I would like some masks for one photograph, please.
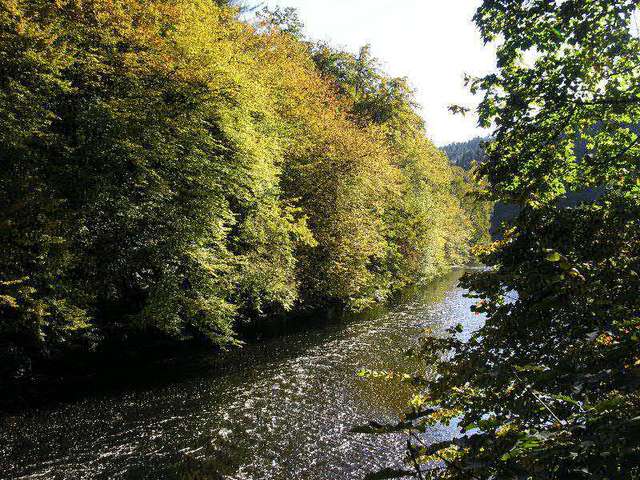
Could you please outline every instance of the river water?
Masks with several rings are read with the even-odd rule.
[[[361,479],[367,473],[386,466],[401,466],[406,439],[400,434],[375,436],[350,433],[352,427],[372,420],[385,421],[397,419],[412,392],[405,386],[378,380],[366,380],[355,376],[360,367],[411,372],[415,368],[402,355],[428,327],[436,334],[457,323],[463,323],[466,333],[478,327],[482,320],[468,311],[472,302],[457,285],[461,272],[455,272],[439,279],[395,305],[351,318],[322,322],[300,331],[244,347],[220,365],[219,358],[201,359],[188,366],[159,368],[133,381],[130,386],[97,391],[76,400],[0,420],[0,479],[179,479],[326,480]],[[435,441],[450,436],[452,431],[440,426],[427,433]]]

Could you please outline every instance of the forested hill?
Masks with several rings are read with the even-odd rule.
[[[457,142],[446,145],[442,149],[452,163],[466,170],[470,169],[473,162],[481,163],[485,160],[485,155],[481,145],[488,140],[488,138],[476,137],[472,139],[464,142]]]
[[[484,163],[487,159],[482,145],[491,138],[483,137],[476,137],[468,141],[449,144],[441,148],[452,164],[468,171],[475,165]],[[495,238],[501,238],[504,227],[517,217],[519,210],[515,205],[496,201],[491,214],[491,222],[490,233]],[[559,201],[559,206],[575,206],[586,201],[592,201],[603,193],[603,189],[591,187],[577,192],[567,192]],[[586,140],[577,138],[573,146],[576,158],[581,159],[587,152]],[[598,131],[597,127],[594,131]]]
[[[31,367],[70,350],[89,351],[130,338],[194,339],[224,345],[234,341],[237,322],[261,322],[273,315],[331,304],[358,310],[410,283],[427,280],[467,257],[470,245],[484,237],[487,208],[461,200],[474,185],[428,140],[406,81],[383,74],[365,47],[357,56],[301,39],[299,25],[290,11],[264,12],[257,21],[241,21],[237,9],[207,0],[147,1],[139,0],[76,1],[20,0],[4,4],[0,13],[0,54],[2,58],[0,157],[0,194],[4,204],[0,212],[0,366],[5,377],[28,376]]]

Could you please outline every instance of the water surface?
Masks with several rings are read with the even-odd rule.
[[[402,355],[429,326],[436,333],[461,322],[469,332],[482,321],[468,311],[472,302],[456,284],[462,272],[455,272],[416,292],[396,306],[345,319],[244,347],[221,367],[217,358],[203,359],[175,370],[157,371],[137,380],[135,386],[93,394],[82,399],[47,409],[37,410],[0,420],[0,479],[240,479],[323,480],[359,479],[372,470],[401,463],[405,440],[402,435],[373,436],[350,433],[351,427],[373,420],[384,421],[398,418],[411,392],[401,385],[358,378],[354,373],[362,367],[410,372],[414,367]],[[428,434],[434,442],[452,434],[446,428],[435,428]]]

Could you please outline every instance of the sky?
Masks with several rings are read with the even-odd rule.
[[[371,43],[373,55],[380,60],[385,71],[394,76],[407,76],[416,91],[430,138],[439,146],[458,141],[462,141],[489,133],[478,128],[476,115],[469,114],[465,117],[450,114],[446,108],[452,103],[473,107],[479,102],[464,87],[463,78],[465,73],[479,75],[491,72],[495,64],[495,52],[491,46],[485,47],[471,19],[481,0],[264,0],[264,5],[296,8],[306,28],[306,34],[310,39],[327,41],[334,46],[357,52],[360,46]]]

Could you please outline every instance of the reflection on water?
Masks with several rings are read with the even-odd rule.
[[[372,420],[394,420],[404,407],[410,392],[398,385],[356,378],[355,373],[361,367],[410,371],[403,354],[427,326],[440,331],[459,322],[473,330],[480,320],[468,311],[472,301],[463,297],[464,291],[456,287],[460,272],[455,272],[413,295],[397,306],[249,346],[223,368],[211,368],[215,358],[180,372],[166,372],[171,381],[146,378],[142,385],[124,392],[103,393],[45,411],[36,411],[2,420],[0,427],[0,478],[51,479],[131,479],[200,478],[310,480],[363,478],[364,473],[402,461],[404,439],[399,435],[373,436],[349,433],[352,426]],[[434,429],[431,433],[434,441],[450,434],[446,429]]]

